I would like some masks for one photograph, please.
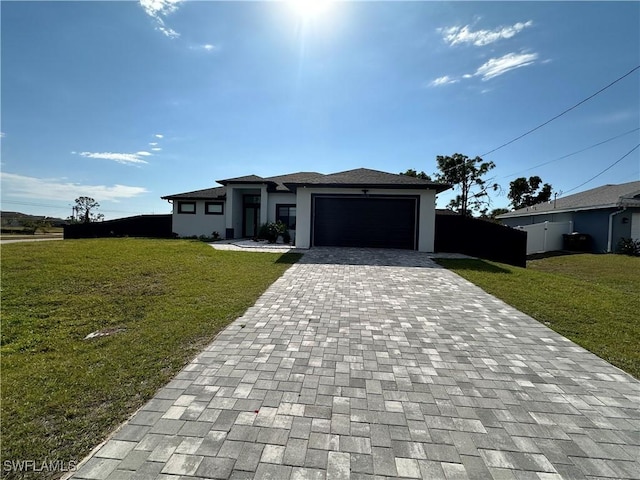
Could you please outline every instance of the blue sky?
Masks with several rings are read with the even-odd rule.
[[[334,172],[363,167],[398,173],[409,168],[434,173],[436,156],[459,152],[473,157],[492,150],[576,104],[640,64],[640,2],[334,2],[303,14],[292,2],[207,2],[144,0],[140,2],[1,2],[1,133],[2,209],[67,218],[75,198],[83,194],[97,199],[106,218],[171,211],[161,196],[214,186],[216,180],[249,174],[269,176],[300,171]],[[505,188],[502,195],[493,195],[493,207],[506,207],[509,181],[518,176],[539,175],[558,192],[568,192],[603,170],[640,143],[640,70],[548,125],[484,158],[497,164],[490,176]],[[639,149],[579,190],[640,179]],[[621,137],[567,158],[557,159],[617,136]],[[447,205],[450,194],[441,194],[438,206]]]

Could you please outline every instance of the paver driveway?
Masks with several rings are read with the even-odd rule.
[[[464,479],[640,478],[640,383],[624,373],[447,270],[437,267],[426,255],[415,252],[345,249],[313,249],[271,286],[263,296],[145,406],[75,474],[77,478],[222,478],[327,479],[387,477]]]

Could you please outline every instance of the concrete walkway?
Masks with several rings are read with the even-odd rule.
[[[265,292],[258,302],[223,332],[88,460],[74,476],[82,479],[187,478],[334,479],[397,478],[458,479],[640,479],[640,383],[619,370],[447,270],[437,267],[426,255],[415,252],[313,248]]]

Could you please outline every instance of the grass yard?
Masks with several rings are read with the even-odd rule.
[[[481,260],[437,260],[441,265],[454,271],[502,300],[543,323],[564,336],[634,376],[640,378],[640,267],[640,258],[620,255],[601,255],[582,254],[547,258],[527,262],[527,269]]]
[[[274,280],[299,259],[299,255],[218,251],[199,241],[128,239],[93,239],[3,245],[1,250],[2,296],[1,367],[2,406],[1,449],[2,460],[21,459],[79,461],[109,433],[167,382],[228,323],[241,315]],[[84,340],[87,334],[102,329],[123,329],[113,336]],[[13,476],[2,471],[5,479]]]

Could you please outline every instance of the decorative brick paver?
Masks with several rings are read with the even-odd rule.
[[[640,479],[640,382],[447,270],[440,268],[424,253],[387,250],[317,248],[309,251],[262,295],[255,305],[225,330],[87,461],[73,477],[82,479],[151,478],[207,478],[340,479],[345,478],[540,479]]]

